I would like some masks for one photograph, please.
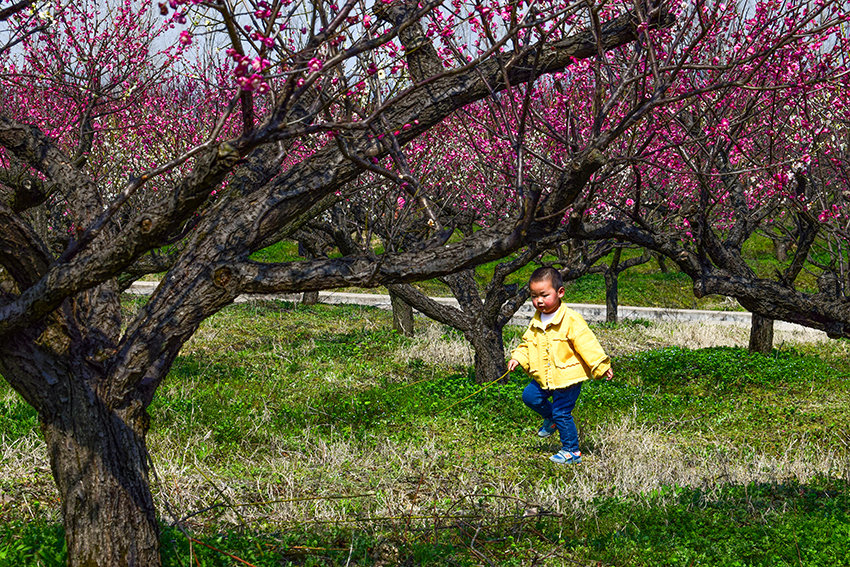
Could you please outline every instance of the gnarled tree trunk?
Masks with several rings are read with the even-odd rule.
[[[113,373],[124,373],[125,365],[110,369],[108,359],[114,348],[110,340],[119,328],[116,316],[120,306],[113,286],[108,284],[67,302],[62,315],[50,317],[40,334],[24,332],[8,338],[0,348],[0,372],[37,409],[54,480],[61,497],[61,510],[64,522],[69,566],[147,567],[160,565],[158,527],[155,508],[149,486],[146,436],[150,424],[141,390],[128,388]],[[84,320],[87,327],[76,326]]]
[[[159,550],[159,534],[154,505],[148,482],[148,459],[145,439],[148,417],[132,408],[112,412],[94,400],[78,399],[69,404],[67,412],[42,425],[54,478],[63,497],[61,504],[68,549],[69,567],[98,565],[150,567],[160,565]]]
[[[449,285],[460,307],[456,308],[437,302],[423,294],[410,285],[391,285],[391,292],[430,318],[461,331],[474,349],[474,359],[475,377],[477,383],[485,383],[499,378],[507,370],[502,332],[504,326],[516,310],[521,305],[521,301],[511,308],[509,313],[503,311],[503,305],[510,295],[500,286],[492,286],[482,301],[472,270],[466,270],[444,277],[443,281]]]
[[[465,337],[472,344],[474,351],[474,359],[475,379],[477,383],[485,383],[493,380],[503,375],[507,370],[504,345],[502,334],[502,328],[490,328],[483,326],[473,326],[469,331],[464,333]]]

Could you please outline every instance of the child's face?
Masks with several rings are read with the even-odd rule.
[[[565,293],[563,286],[555,290],[551,281],[547,279],[543,280],[530,282],[531,300],[535,308],[542,313],[553,313],[559,308],[561,300]]]

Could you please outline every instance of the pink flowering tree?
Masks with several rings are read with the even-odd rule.
[[[395,194],[386,190],[384,238],[394,234],[419,242],[413,231],[398,220],[426,222],[433,226],[455,228],[460,211],[474,210],[473,221],[484,225],[503,214],[518,216],[522,210],[522,192],[536,186],[543,196],[556,187],[560,175],[578,152],[603,144],[608,149],[607,162],[569,205],[548,219],[569,219],[563,237],[578,236],[597,242],[622,239],[658,252],[670,252],[645,238],[648,226],[683,245],[670,255],[678,260],[696,238],[689,228],[707,214],[721,241],[735,215],[747,219],[726,243],[740,255],[744,243],[761,228],[761,234],[790,229],[800,251],[807,251],[806,217],[797,215],[789,226],[778,208],[787,193],[749,192],[743,186],[759,177],[781,179],[790,164],[808,160],[809,153],[787,141],[805,138],[812,119],[803,121],[788,113],[789,101],[820,113],[826,82],[839,85],[847,79],[839,55],[845,52],[840,32],[845,12],[840,3],[765,2],[740,9],[719,3],[698,3],[686,15],[688,25],[648,34],[642,44],[648,56],[641,60],[626,50],[606,53],[603,69],[587,59],[528,88],[503,92],[489,113],[467,106],[462,112],[467,119],[432,130],[433,142],[422,136],[419,154],[415,145],[407,154],[410,182],[387,170],[392,165],[373,164],[376,172],[395,182],[391,187],[429,188],[409,196],[432,203],[408,208],[420,215],[393,213]],[[443,307],[400,285],[389,288],[428,315],[465,331],[479,354],[487,351],[479,345],[496,343],[506,294],[497,286],[500,301],[479,298],[471,274],[461,272],[444,277],[457,297],[469,299],[459,312]],[[426,164],[439,163],[444,182],[436,186],[420,181],[435,172],[427,166],[417,174],[416,159]],[[801,271],[805,256],[797,255],[780,277],[793,282]],[[616,252],[613,264],[606,267],[612,305],[617,271],[623,267]],[[650,118],[623,135],[630,120],[640,115],[645,104],[651,107]],[[494,355],[489,369],[478,376],[499,376],[499,357]],[[754,311],[754,349],[762,327],[758,309]],[[843,106],[835,92],[830,98],[840,112],[831,121],[838,127]],[[821,220],[834,218],[837,205],[821,210]],[[481,316],[481,305],[490,305],[489,316]],[[816,54],[814,63],[802,62],[805,55]],[[359,222],[373,222],[368,214],[360,214]],[[721,163],[734,153],[735,165]],[[792,98],[804,93],[816,95],[811,99]],[[638,236],[628,239],[624,224]],[[528,240],[536,245],[544,240],[539,235]],[[713,192],[704,208],[700,199]],[[491,336],[489,341],[480,339],[485,329]],[[743,271],[744,260],[731,265]],[[762,301],[772,301],[770,294],[761,294]],[[697,128],[685,119],[699,120]],[[716,142],[727,140],[726,149]],[[741,182],[743,172],[751,177]]]
[[[443,234],[446,239],[453,234],[471,235],[477,229],[488,227],[503,218],[520,215],[522,185],[540,191],[554,175],[558,165],[546,161],[563,159],[567,152],[549,133],[554,123],[543,116],[552,98],[552,84],[544,82],[531,90],[514,87],[513,93],[466,107],[407,146],[405,154],[393,156],[372,165],[372,171],[359,177],[356,187],[369,186],[371,190],[344,196],[333,208],[329,219],[315,219],[307,224],[308,231],[300,231],[301,239],[314,242],[314,249],[334,247],[349,253],[370,248],[378,235],[385,249],[400,250],[417,249],[430,230]],[[647,259],[642,257],[620,261],[621,247],[610,240],[588,243],[572,239],[565,230],[555,229],[543,238],[533,241],[495,267],[493,277],[482,284],[470,268],[440,278],[458,302],[456,308],[430,298],[411,284],[392,284],[388,286],[398,331],[412,330],[411,307],[431,318],[459,330],[474,348],[475,377],[478,382],[487,382],[504,375],[506,368],[502,330],[529,296],[527,282],[517,280],[514,273],[547,253],[567,282],[592,272],[604,273],[612,294],[616,294],[616,277],[624,270]],[[609,265],[599,260],[613,252],[613,260]],[[616,295],[611,295],[611,313],[616,313]]]
[[[599,189],[592,199],[576,203],[571,219],[572,234],[592,239],[617,237],[665,254],[693,279],[696,296],[719,294],[733,297],[754,314],[750,345],[753,350],[768,351],[772,344],[772,319],[781,319],[821,329],[835,336],[848,336],[846,241],[848,179],[846,173],[848,108],[847,13],[842,3],[759,2],[738,13],[733,10],[706,11],[702,18],[723,23],[718,35],[707,35],[700,47],[703,64],[684,76],[690,81],[675,88],[706,91],[656,108],[649,119],[622,141],[620,165],[597,179]],[[747,248],[760,237],[775,241],[776,271],[758,273],[747,259]],[[590,218],[584,213],[604,206],[609,218]]]
[[[434,2],[322,3],[264,0],[231,5],[180,0],[157,5],[89,2],[44,4],[34,11],[3,12],[5,30],[24,29],[30,42],[2,52],[3,105],[0,114],[0,227],[0,373],[38,412],[55,480],[60,492],[70,565],[159,565],[157,513],[150,490],[146,440],[149,404],[179,351],[201,322],[244,293],[308,291],[335,286],[391,284],[444,275],[517,252],[526,241],[542,238],[560,225],[560,214],[603,163],[605,149],[652,105],[637,103],[634,115],[571,154],[546,194],[520,186],[515,212],[451,244],[432,226],[420,246],[383,254],[361,251],[338,258],[278,264],[255,263],[250,255],[324,213],[354,180],[467,105],[590,59],[606,66],[610,50],[638,51],[625,47],[674,16],[652,4],[522,3],[441,4]],[[167,271],[142,312],[125,320],[117,297],[122,286],[143,273]]]
[[[402,332],[412,330],[412,314],[406,311],[413,308],[430,318],[460,331],[473,348],[475,380],[480,383],[491,381],[503,375],[506,369],[502,330],[529,296],[528,286],[511,275],[531,262],[541,263],[543,254],[554,248],[558,255],[547,262],[561,271],[566,282],[599,269],[597,261],[615,249],[611,240],[591,244],[570,240],[565,231],[555,229],[547,237],[536,240],[497,264],[492,278],[482,284],[471,269],[465,269],[439,277],[458,301],[458,307],[447,305],[425,294],[410,283],[387,284],[398,330]],[[416,236],[420,230],[396,231],[398,211],[389,207],[383,213],[373,200],[363,206],[350,199],[335,205],[326,220],[317,219],[310,222],[296,234],[302,242],[307,241],[314,251],[333,248],[349,253],[362,252],[374,243],[376,235],[387,249],[414,251],[422,243]],[[476,217],[464,215],[444,205],[438,208],[441,218],[451,221],[453,228],[442,233],[447,237],[454,232],[469,234],[476,228]]]
[[[781,225],[806,251],[806,224],[814,214],[822,247],[843,245],[842,204],[829,198],[843,176],[839,125],[835,142],[819,130],[800,142],[811,146],[806,185],[786,185],[784,197],[755,191],[741,156],[770,147],[767,141],[705,156],[720,141],[737,137],[757,109],[743,102],[748,91],[767,94],[846,78],[838,52],[847,50],[836,19],[844,15],[839,2],[765,3],[772,13],[739,14],[717,3],[420,3],[397,0],[372,4],[260,1],[238,5],[178,0],[157,5],[56,3],[4,13],[8,37],[30,38],[1,53],[5,97],[0,115],[3,176],[0,180],[0,373],[38,412],[61,501],[71,565],[159,565],[158,530],[148,479],[147,408],[180,349],[203,321],[243,293],[308,291],[347,285],[393,285],[454,273],[540,245],[560,229],[587,239],[621,238],[670,256],[695,279],[697,291],[731,294],[763,315],[801,320],[843,335],[847,312],[827,262],[820,293],[802,293],[777,280],[750,278],[751,289],[731,289],[747,274],[736,258],[737,226],[749,227],[772,201],[792,219]],[[498,118],[489,127],[501,127],[503,161],[488,171],[503,171],[504,211],[458,241],[445,239],[451,226],[430,204],[440,204],[439,173],[416,172],[412,143],[470,104],[511,96],[526,101],[515,118]],[[380,189],[397,210],[402,195],[417,242],[383,252],[359,247],[340,257],[270,265],[251,261],[252,253],[327,215],[340,199]],[[124,321],[116,293],[140,274],[166,270],[162,282],[141,312]],[[840,125],[839,102],[847,88],[830,90],[829,106],[813,95],[804,121]],[[797,47],[818,57],[799,58],[801,79],[758,83],[763,71],[785,72]],[[496,210],[503,202],[478,189],[468,195]],[[778,158],[764,179],[791,180]],[[742,189],[724,189],[734,179],[747,180]],[[729,107],[736,109],[726,124],[719,115]],[[356,181],[372,174],[381,186]],[[151,44],[163,24],[168,34]]]
[[[159,200],[158,190],[185,172],[185,164],[168,166],[174,152],[186,152],[203,142],[204,130],[211,127],[208,116],[228,99],[229,77],[206,77],[204,82],[197,79],[204,69],[183,44],[156,49],[153,44],[166,42],[172,22],[160,22],[149,15],[149,6],[108,6],[104,15],[95,5],[44,5],[38,15],[43,30],[22,38],[15,50],[6,54],[6,64],[0,72],[6,98],[2,104],[5,115],[30,124],[38,124],[46,136],[56,140],[66,150],[74,168],[89,172],[100,202],[109,202],[114,187],[141,170],[163,169],[157,179],[125,197],[127,209],[138,209]],[[51,249],[66,247],[73,232],[82,228],[74,224],[73,205],[59,187],[8,152],[4,152],[4,168],[0,173],[7,186],[18,186],[16,207],[26,208],[30,202],[51,201],[50,215],[41,217],[38,231],[47,235]]]

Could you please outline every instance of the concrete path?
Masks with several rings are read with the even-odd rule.
[[[736,325],[749,327],[751,323],[751,316],[750,312],[676,309],[621,306],[617,309],[620,319],[640,319],[652,321],[662,321]],[[389,295],[330,291],[323,291],[319,293],[319,302],[331,304],[355,304],[372,306],[383,309],[391,309]],[[606,315],[606,309],[604,305],[587,304],[566,304],[591,322],[604,322]],[[271,300],[276,299],[296,302],[301,300],[301,294],[285,294],[263,295],[240,295],[235,302],[240,303],[258,300]],[[512,317],[511,324],[523,326],[527,325],[534,313],[533,307],[528,302]],[[138,281],[129,288],[128,293],[139,295],[150,295],[159,282]],[[774,329],[784,331],[815,331],[802,326],[777,320]],[[435,301],[457,307],[457,299],[445,297],[434,297]]]

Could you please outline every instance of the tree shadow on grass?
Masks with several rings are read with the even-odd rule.
[[[617,564],[627,561],[642,565],[708,564],[713,565],[847,565],[850,553],[850,486],[846,479],[818,478],[804,484],[793,480],[781,482],[723,486],[711,491],[679,487],[663,487],[646,496],[624,499],[608,499],[598,502],[595,519],[584,523],[585,533],[576,533],[573,543],[587,548],[594,559]]]
[[[526,565],[530,557],[564,558],[566,564],[598,562],[615,565],[798,565],[834,567],[847,565],[850,542],[850,485],[845,478],[816,478],[805,484],[794,481],[725,486],[712,492],[672,486],[661,487],[651,494],[632,498],[607,498],[596,501],[594,513],[580,516],[537,514],[494,518],[475,515],[475,510],[466,510],[463,517],[435,517],[429,522],[405,522],[403,518],[346,518],[336,525],[296,524],[256,530],[250,526],[185,533],[163,524],[161,542],[164,565],[230,566],[237,558],[258,566],[305,565],[341,566],[410,565],[476,565],[485,557],[503,564]],[[64,561],[64,539],[59,524],[9,522],[0,529],[0,552],[9,565],[62,565]]]

